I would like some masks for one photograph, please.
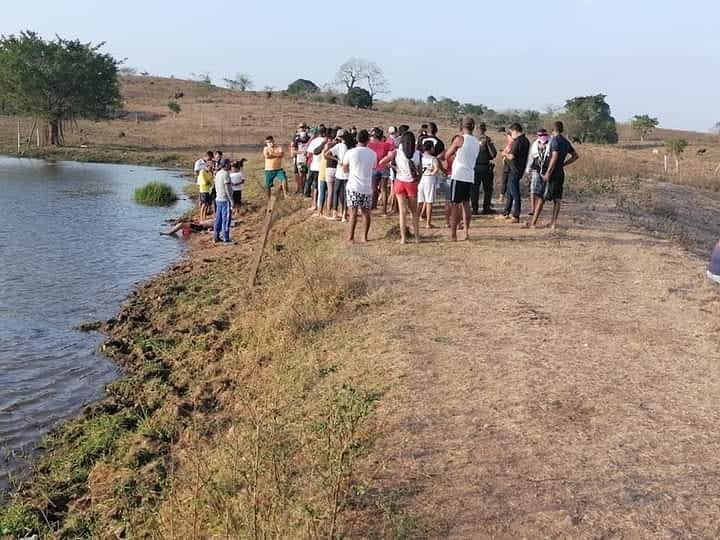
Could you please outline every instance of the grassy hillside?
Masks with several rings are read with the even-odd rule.
[[[199,153],[209,148],[221,148],[234,154],[241,153],[249,157],[268,134],[273,134],[278,140],[288,141],[299,122],[365,127],[408,124],[415,128],[432,118],[379,111],[370,111],[273,95],[269,97],[265,92],[240,92],[211,87],[199,82],[166,78],[129,76],[122,79],[124,112],[121,118],[104,122],[81,121],[67,131],[66,146],[60,149],[36,149],[32,144],[23,146],[27,154],[70,159],[105,161],[127,161],[160,165],[185,166]],[[627,125],[619,125],[621,144],[614,146],[583,145],[581,152],[584,158],[573,170],[580,175],[663,177],[663,139],[683,138],[691,142],[683,157],[679,174],[671,173],[666,180],[716,189],[719,185],[720,138],[710,134],[659,129],[652,133],[645,142],[640,143]],[[17,118],[0,117],[0,153],[16,152]],[[20,119],[23,140],[28,139],[33,123],[32,119]],[[172,115],[167,103],[176,96],[181,108],[179,115]],[[442,138],[448,139],[455,127],[439,121]],[[503,136],[495,132],[496,141]]]

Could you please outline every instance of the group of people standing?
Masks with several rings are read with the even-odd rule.
[[[447,148],[438,135],[436,123],[423,124],[416,136],[407,125],[389,128],[386,135],[378,126],[370,130],[320,126],[310,129],[304,123],[299,126],[290,145],[296,192],[310,198],[313,216],[349,223],[348,240],[354,241],[358,218],[362,215],[363,227],[362,241],[366,241],[371,221],[371,210],[380,209],[383,215],[397,211],[399,216],[401,243],[407,242],[408,225],[412,227],[414,241],[419,241],[419,225],[422,218],[426,227],[431,229],[433,208],[438,194],[444,195],[446,224],[450,229],[450,240],[457,240],[458,229],[463,229],[468,240],[472,215],[498,213],[491,207],[495,178],[494,163],[498,153],[484,123],[479,124],[477,137],[475,121],[471,116],[461,120],[460,133],[454,136]],[[557,226],[564,185],[564,168],[578,159],[578,154],[563,134],[564,128],[562,122],[554,122],[552,134],[540,129],[531,145],[520,124],[514,123],[506,131],[506,145],[500,153],[503,164],[501,199],[505,209],[496,218],[519,224],[521,209],[521,180],[527,175],[530,179],[530,218],[524,226],[535,228],[546,201],[554,201],[550,227]],[[265,187],[269,197],[277,181],[284,194],[288,193],[287,176],[282,166],[285,150],[269,135],[263,152],[265,163]],[[483,191],[482,210],[479,202]]]
[[[245,159],[234,161],[223,157],[223,151],[209,151],[204,156],[196,161],[193,168],[193,172],[197,177],[199,196],[200,222],[205,222],[214,211],[214,242],[219,243],[230,243],[230,229],[232,217],[239,214],[245,182],[245,176],[243,170]]]

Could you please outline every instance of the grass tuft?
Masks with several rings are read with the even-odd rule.
[[[178,198],[171,186],[165,183],[154,181],[136,189],[134,193],[134,199],[137,203],[149,206],[168,206],[174,203]]]

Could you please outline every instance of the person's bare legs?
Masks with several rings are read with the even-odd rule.
[[[463,222],[465,230],[465,240],[469,240],[469,231],[472,213],[471,215],[470,201],[463,201],[462,206]]]
[[[334,213],[332,209],[332,202],[334,195],[334,180],[332,181],[326,181],[326,190],[327,192],[325,204],[325,217],[334,217]]]
[[[382,177],[380,183],[380,187],[383,199],[383,215],[387,215],[388,205],[390,197],[390,192],[388,188],[389,179],[386,177]]]
[[[419,243],[419,215],[417,201],[417,197],[408,197],[407,200],[408,206],[412,216],[413,223],[413,227],[415,239],[415,243]]]
[[[405,245],[406,241],[406,211],[405,200],[406,198],[404,194],[396,194],[397,201],[399,212],[400,236],[400,243]]]
[[[557,199],[553,200],[553,204],[552,219],[550,225],[551,229],[557,229],[560,210],[561,204],[561,200]]]
[[[459,209],[459,203],[451,202],[449,211],[450,233],[450,241],[457,241],[457,232],[459,217],[460,210]]]
[[[537,228],[538,221],[544,207],[544,198],[537,196],[535,206],[534,212],[529,227],[532,228]]]
[[[358,208],[354,207],[349,209],[349,233],[347,241],[350,243],[354,243],[354,238],[357,221]]]
[[[362,208],[363,220],[363,228],[364,226],[363,242],[368,242],[368,237],[370,228],[371,220],[371,210],[367,208]]]

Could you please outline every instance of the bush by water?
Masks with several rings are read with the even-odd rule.
[[[174,203],[178,198],[171,186],[165,183],[154,181],[136,189],[134,193],[134,199],[137,203],[150,206],[168,206]]]

